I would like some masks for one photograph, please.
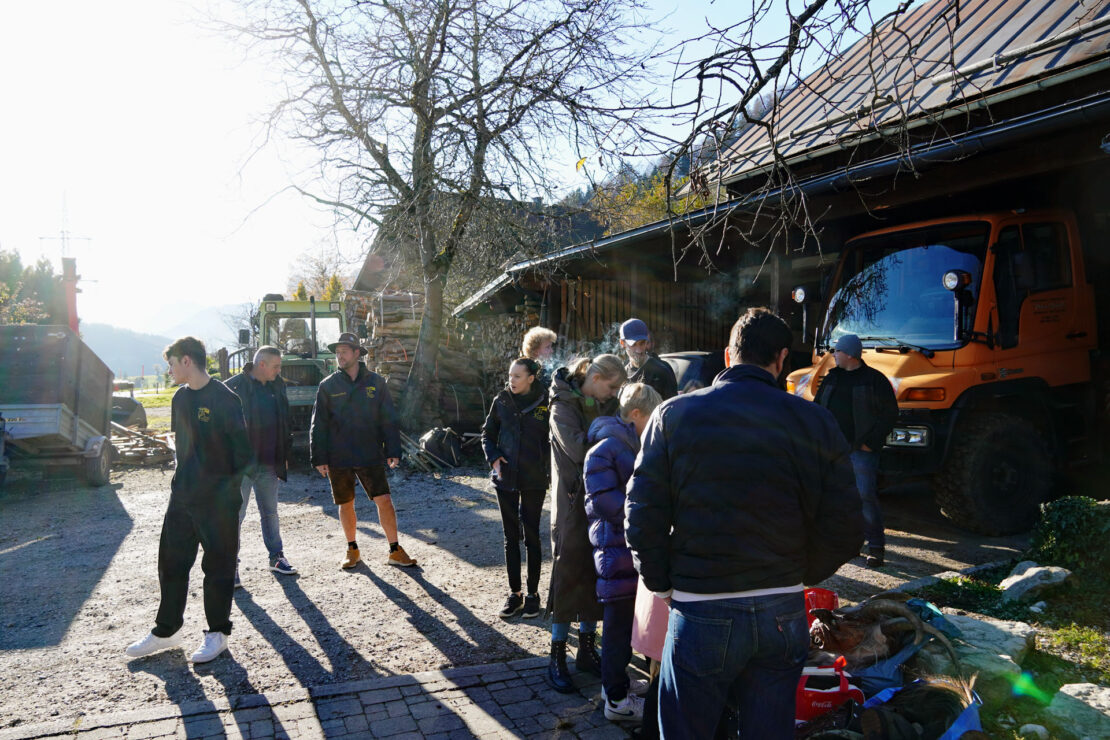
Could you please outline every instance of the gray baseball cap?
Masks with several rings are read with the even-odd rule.
[[[836,341],[833,348],[834,350],[841,351],[855,358],[860,359],[862,355],[863,346],[858,336],[854,334],[843,334]]]

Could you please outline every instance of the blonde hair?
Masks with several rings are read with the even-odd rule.
[[[537,326],[528,330],[524,336],[522,344],[522,354],[531,359],[536,359],[536,355],[541,347],[544,343],[553,343],[557,340],[557,336],[555,332],[544,327]]]
[[[651,386],[643,383],[632,383],[622,387],[619,394],[620,416],[624,421],[628,421],[632,410],[639,410],[644,416],[649,416],[656,407],[661,404],[663,400],[658,392]]]
[[[576,360],[569,368],[569,376],[581,385],[589,375],[598,374],[605,379],[610,381],[616,379],[627,380],[627,374],[624,364],[618,356],[611,354],[603,354],[591,359],[587,357]]]

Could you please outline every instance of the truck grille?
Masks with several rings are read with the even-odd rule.
[[[306,386],[318,386],[322,379],[322,373],[318,366],[309,364],[301,365],[297,365],[283,364],[281,374],[286,383],[295,385]]]

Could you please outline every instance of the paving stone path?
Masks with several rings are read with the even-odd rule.
[[[483,665],[286,691],[158,707],[112,715],[86,717],[79,723],[46,723],[0,729],[0,740],[25,740],[33,738],[78,738],[82,740],[137,740],[149,738],[255,740],[263,738],[289,739],[376,738],[447,740],[467,738],[525,738],[601,740],[629,738],[627,730],[605,719],[601,706],[600,680],[586,673],[573,674],[578,693],[558,694],[545,683],[546,659],[533,657],[507,663]]]

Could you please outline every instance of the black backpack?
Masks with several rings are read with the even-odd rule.
[[[459,435],[451,428],[436,427],[428,431],[419,438],[420,448],[425,451],[443,463],[456,467],[460,465],[462,460],[461,443]]]

